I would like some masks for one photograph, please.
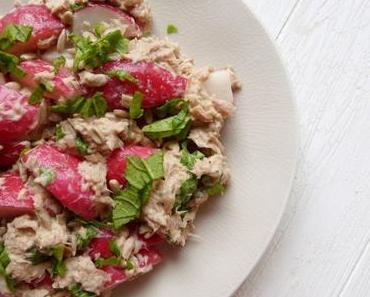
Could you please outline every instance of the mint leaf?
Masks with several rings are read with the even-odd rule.
[[[136,156],[129,156],[127,160],[127,166],[125,172],[125,177],[129,184],[136,188],[136,189],[141,190],[149,183],[151,182],[151,178],[149,174],[148,173],[146,166],[143,160]]]
[[[137,79],[131,75],[131,74],[126,71],[122,70],[111,70],[106,73],[106,74],[111,77],[115,77],[121,80],[122,81],[129,81],[135,84],[137,83]]]
[[[190,201],[194,193],[197,189],[198,183],[197,177],[193,174],[192,177],[185,181],[182,185],[179,192],[176,197],[175,205],[174,206],[174,210],[179,211],[185,211],[187,205]]]
[[[41,82],[32,93],[29,99],[29,102],[31,105],[40,104],[46,91],[51,92],[54,90],[54,85],[49,82]]]
[[[121,255],[121,251],[116,241],[114,240],[109,240],[109,244],[110,250],[112,253],[118,257],[122,256]]]
[[[46,168],[46,167],[44,168],[40,168],[39,170],[39,174],[38,178],[41,180],[41,184],[45,187],[46,187],[55,180],[56,176],[56,173],[52,170],[50,168]]]
[[[43,263],[44,263],[50,260],[50,256],[46,254],[43,253],[35,247],[32,247],[31,249],[27,251],[26,255],[26,259],[31,262],[32,265],[37,265]]]
[[[18,66],[20,62],[19,58],[14,55],[6,53],[2,51],[0,51],[0,71],[5,74],[10,74],[21,78],[25,76],[25,72],[22,68]]]
[[[209,196],[215,196],[223,193],[225,189],[224,185],[223,185],[220,183],[216,183],[216,184],[205,189],[205,190]]]
[[[161,119],[169,115],[173,115],[178,113],[180,108],[182,107],[185,102],[184,100],[176,98],[169,101],[163,105],[155,109],[155,114]]]
[[[124,225],[138,218],[139,218],[141,209],[142,203],[139,192],[137,189],[130,185],[124,190],[119,192],[118,192],[114,198],[116,200],[116,204],[114,208],[112,213],[113,223],[114,228],[118,229]]]
[[[55,136],[57,141],[58,141],[64,138],[65,136],[65,134],[61,125],[57,125],[55,129]]]
[[[143,161],[147,170],[147,171],[150,176],[152,180],[160,179],[160,178],[164,177],[164,172],[163,161],[164,155],[162,150],[151,155],[150,157]]]
[[[72,3],[74,4],[70,4],[70,9],[74,12],[75,12],[83,8],[85,6],[81,3]]]
[[[128,49],[128,40],[124,38],[120,30],[116,30],[107,34],[103,37],[99,38],[97,41],[93,41],[87,37],[83,37],[77,34],[71,34],[71,39],[75,46],[77,50],[76,51],[74,62],[74,71],[79,71],[82,61],[84,65],[90,68],[95,68],[100,66],[104,64],[109,61],[110,54],[118,53],[123,54],[127,53]]]
[[[178,30],[176,26],[172,24],[169,24],[167,27],[167,33],[170,34],[178,33]]]
[[[160,139],[174,136],[178,136],[182,139],[185,138],[188,132],[191,125],[191,118],[189,114],[189,109],[188,104],[184,104],[181,110],[177,115],[161,120],[152,123],[143,127],[142,131],[148,136],[153,139]]]
[[[141,107],[143,99],[143,94],[140,92],[135,92],[131,103],[129,109],[129,113],[131,118],[133,119],[137,119],[143,116],[143,110]]]
[[[121,264],[121,260],[119,258],[115,257],[111,257],[106,259],[104,258],[98,258],[95,262],[96,267],[101,268],[107,266],[114,266],[119,265]]]
[[[24,42],[28,41],[32,34],[33,28],[29,26],[19,25],[11,23],[6,26],[4,30],[1,34],[0,41],[0,49],[3,50],[9,49],[11,47],[18,41],[20,42]]]
[[[103,23],[99,23],[94,26],[94,30],[97,36],[97,37],[101,38],[103,34],[106,29],[106,27]]]
[[[66,268],[65,264],[63,260],[64,254],[64,246],[62,245],[57,245],[52,248],[52,252],[53,260],[52,258],[53,268],[53,275],[64,276],[66,272]]]
[[[85,291],[82,289],[80,284],[72,284],[68,286],[68,290],[70,293],[72,297],[95,297],[96,295],[95,293],[91,292]]]
[[[11,275],[6,272],[6,268],[10,262],[10,259],[8,254],[6,250],[4,245],[1,242],[0,247],[0,275],[4,277],[8,288],[11,292],[14,292],[15,290],[16,282],[12,277]]]
[[[77,137],[75,141],[75,144],[76,148],[81,155],[86,155],[88,151],[88,145],[79,137]]]
[[[77,248],[80,250],[84,249],[90,244],[91,240],[95,238],[96,237],[98,233],[98,229],[94,226],[90,225],[87,225],[85,226],[86,230],[84,235],[77,234]]]
[[[101,92],[97,92],[94,96],[89,99],[92,100],[93,104],[94,114],[95,115],[98,117],[100,117],[104,116],[108,108],[107,103]]]
[[[53,61],[54,72],[57,73],[59,72],[60,68],[65,66],[66,60],[67,59],[63,56],[58,56],[60,57],[55,58]]]
[[[184,145],[183,143],[182,148],[183,148],[181,152],[181,161],[180,159],[181,164],[182,164],[190,170],[192,170],[197,160],[201,159],[205,157],[204,154],[199,151],[196,151],[192,153],[189,152],[185,143]]]

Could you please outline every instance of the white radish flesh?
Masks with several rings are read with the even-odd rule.
[[[106,23],[114,25],[114,20],[117,20],[128,27],[125,33],[126,37],[139,37],[142,35],[139,27],[136,23],[133,17],[130,16],[119,9],[114,7],[102,4],[89,4],[88,6],[78,11],[74,14],[73,21],[73,33],[80,34],[84,31],[86,31],[86,26],[87,22],[93,29],[98,23]]]
[[[214,95],[219,99],[221,99],[227,101],[231,103],[233,102],[233,96],[231,79],[230,74],[227,70],[219,70],[210,74],[208,80],[204,83],[206,89],[210,94]]]

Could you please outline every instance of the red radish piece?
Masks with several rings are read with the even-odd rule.
[[[107,180],[109,181],[114,179],[118,181],[122,185],[124,186],[128,183],[124,177],[124,173],[127,165],[127,156],[137,156],[144,159],[147,158],[154,153],[156,149],[148,147],[138,146],[130,145],[132,146],[123,147],[112,152],[107,161]]]
[[[54,84],[54,90],[51,92],[45,92],[44,95],[47,98],[57,100],[61,97],[68,98],[68,99],[79,95],[79,87],[77,87],[67,83],[68,80],[73,80],[77,81],[72,73],[68,69],[63,67],[59,71],[50,81]],[[36,79],[37,75],[43,72],[47,73],[48,71],[52,76],[54,70],[53,66],[49,63],[40,59],[25,61],[20,63],[20,67],[23,68],[26,74],[23,78],[13,77],[13,79],[30,88],[35,89],[39,84],[38,80]]]
[[[26,214],[33,214],[34,208],[32,196],[25,184],[21,178],[18,172],[8,172],[0,175],[0,217],[11,217],[18,216]]]
[[[86,31],[86,23],[87,21],[91,26],[92,29],[98,24],[103,22],[108,23],[113,23],[114,19],[120,21],[122,24],[128,26],[124,36],[132,38],[137,37],[141,37],[142,33],[140,27],[136,24],[135,19],[118,8],[109,5],[103,4],[88,4],[86,7],[78,11],[74,14],[73,27],[73,32],[77,34],[81,34],[81,32]]]
[[[139,262],[139,266],[141,273],[145,273],[150,271],[153,267],[155,265],[159,264],[162,260],[162,258],[158,251],[154,249],[146,249],[141,251],[136,255],[135,255]],[[116,286],[128,280],[128,277],[125,272],[121,267],[117,266],[109,266],[101,268],[111,276],[110,280],[105,285],[106,288],[111,288]],[[138,275],[134,275],[134,277]]]
[[[133,95],[136,91],[140,91],[145,96],[141,105],[145,108],[150,108],[159,106],[174,98],[184,97],[187,85],[187,79],[173,74],[167,70],[155,64],[146,62],[134,63],[127,61],[112,61],[103,66],[103,70],[105,73],[113,70],[124,70],[133,76],[137,80],[137,84],[127,80],[122,81],[117,78],[111,78],[103,88],[103,92],[104,96],[107,100],[108,104],[111,109],[117,109],[122,108],[122,94]]]
[[[111,231],[105,230],[99,230],[99,233],[96,238],[92,239],[89,245],[88,252],[89,256],[94,260],[95,260],[100,257],[104,258],[108,258],[113,256],[113,254],[110,248],[109,241],[113,239],[114,235]]]
[[[46,186],[46,188],[54,197],[60,201],[62,205],[83,218],[88,220],[96,217],[97,213],[95,204],[93,200],[94,193],[89,189],[84,191],[80,188],[83,183],[83,178],[79,172],[80,160],[74,156],[60,152],[52,145],[45,144],[34,148],[23,156],[22,160],[26,168],[32,172],[35,177],[38,177],[40,173],[40,169],[49,170],[51,173],[52,177]]]
[[[35,289],[36,288],[44,288],[51,289],[52,287],[53,281],[49,273],[46,273],[46,274],[37,279],[34,280],[29,284],[31,288]]]
[[[110,280],[105,283],[105,288],[112,288],[127,280],[127,276],[126,276],[125,272],[122,267],[116,266],[107,266],[102,268],[102,270],[106,272],[110,277]]]
[[[18,159],[23,149],[27,148],[27,142],[18,142],[20,143],[15,143],[2,145],[3,149],[0,149],[0,167],[8,167],[14,164]]]
[[[36,129],[39,123],[40,107],[28,104],[28,98],[17,91],[8,88],[0,84],[0,143],[1,145],[21,140],[26,139],[29,133],[35,129]]]
[[[64,28],[64,26],[61,21],[54,17],[49,9],[44,5],[31,5],[26,5],[20,6],[4,16],[0,21],[0,32],[2,32],[8,24],[14,24],[31,26],[33,28],[32,35],[28,41],[24,43],[18,42],[8,50],[15,54],[19,54],[27,52],[32,52],[40,48],[45,49],[53,46],[56,42],[58,36]],[[54,39],[54,42],[45,42],[43,45],[42,41],[50,39]]]

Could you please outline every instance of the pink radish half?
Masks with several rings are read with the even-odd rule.
[[[15,143],[4,145],[2,145],[2,149],[0,149],[0,167],[7,167],[13,165],[18,159],[23,149],[27,148],[27,142],[18,142],[20,143]]]
[[[85,22],[88,22],[91,26],[91,28],[100,23],[105,22],[112,23],[114,19],[120,21],[122,24],[128,26],[124,36],[132,38],[135,37],[141,37],[142,33],[139,27],[136,23],[134,18],[125,13],[121,10],[115,7],[103,4],[88,4],[86,7],[78,11],[74,14],[73,23],[73,32],[79,34],[86,29]]]
[[[0,21],[0,32],[2,32],[8,24],[14,24],[31,26],[33,29],[31,38],[27,42],[23,43],[19,42],[9,49],[9,52],[17,54],[34,51],[40,48],[45,49],[55,44],[58,36],[64,28],[64,26],[61,21],[54,17],[49,9],[44,5],[34,5],[26,5],[20,6],[4,16]],[[43,45],[42,40],[54,39],[53,42],[48,42]]]
[[[27,97],[16,91],[8,88],[0,84],[0,145],[11,143],[20,140],[27,139],[29,133],[38,127],[39,123],[39,118],[41,111],[39,106],[29,105]]]
[[[32,196],[27,188],[25,184],[22,180],[18,172],[8,172],[0,175],[0,217],[10,217],[33,213],[34,208]]]

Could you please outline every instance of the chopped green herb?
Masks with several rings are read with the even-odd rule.
[[[59,103],[51,107],[51,109],[53,112],[65,114],[73,114],[78,113],[85,117],[90,117],[95,116],[99,117],[103,116],[106,112],[108,107],[106,101],[101,92],[97,92],[95,95],[89,98],[85,98],[81,96],[77,97],[73,100],[71,100]]]
[[[103,23],[99,23],[95,25],[94,30],[97,36],[97,37],[101,38],[103,34],[106,29],[106,27]]]
[[[117,201],[113,209],[112,215],[113,221],[113,225],[115,229],[118,229],[124,225],[138,218],[139,218],[142,204],[139,191],[134,187],[129,185],[126,189],[117,193],[114,198]]]
[[[75,12],[83,8],[85,6],[81,3],[72,3],[74,4],[70,4],[70,9],[74,12]]]
[[[58,245],[52,248],[52,252],[53,260],[52,258],[53,268],[53,274],[56,275],[60,276],[64,276],[66,271],[66,266],[63,260],[64,254],[64,246],[62,245]]]
[[[56,175],[54,171],[48,168],[40,168],[39,171],[39,176],[38,176],[40,180],[42,185],[45,187],[46,187],[55,180]]]
[[[126,71],[122,70],[111,70],[106,73],[106,74],[111,77],[115,77],[123,81],[127,81],[126,80],[136,84],[137,83],[137,79],[131,75],[131,74]]]
[[[9,74],[8,73],[17,77],[23,77],[25,76],[25,72],[22,68],[18,66],[20,62],[19,58],[14,55],[0,51],[0,71],[5,74]]]
[[[75,34],[71,34],[71,39],[77,49],[75,56],[74,63],[74,70],[77,71],[79,70],[83,61],[83,65],[90,68],[95,68],[100,66],[109,61],[110,54],[118,53],[119,54],[123,54],[127,53],[128,49],[128,40],[124,38],[120,30],[116,30],[107,34],[103,37],[99,38],[97,41],[93,41],[87,37],[83,37],[79,35]]]
[[[98,232],[98,231],[97,227],[91,225],[87,225],[85,226],[86,230],[84,235],[78,234],[77,237],[77,248],[80,250],[84,249],[90,244],[91,240],[95,238],[97,236]]]
[[[163,105],[155,109],[155,111],[156,115],[160,118],[164,118],[169,115],[173,115],[178,113],[179,111],[179,110],[185,102],[181,99],[172,99]]]
[[[112,253],[118,257],[122,256],[121,255],[121,251],[116,241],[114,240],[109,240],[109,244],[110,250]]]
[[[67,59],[63,56],[58,56],[60,57],[55,58],[53,61],[54,72],[57,73],[58,73],[61,67],[65,66],[66,60]]]
[[[68,286],[68,289],[72,297],[95,297],[96,295],[95,293],[91,292],[85,291],[82,289],[80,284],[72,284]]]
[[[131,118],[133,119],[137,119],[143,116],[144,113],[142,107],[141,109],[141,105],[143,100],[143,94],[140,92],[135,92],[134,96],[129,108],[129,113]]]
[[[180,162],[190,170],[192,170],[197,160],[204,158],[204,154],[199,151],[196,151],[192,153],[189,152],[185,143],[182,145],[181,158]]]
[[[96,267],[101,268],[107,266],[115,265],[119,265],[121,264],[121,260],[119,258],[115,257],[111,257],[106,259],[104,258],[99,258],[95,261]]]
[[[135,267],[133,263],[130,259],[126,261],[126,268],[127,270],[131,270],[135,268],[133,267]]]
[[[17,42],[24,42],[28,41],[32,34],[33,28],[29,26],[19,25],[11,23],[6,26],[0,37],[0,49],[3,50],[9,49],[11,47]]]
[[[11,292],[14,292],[15,290],[16,282],[12,277],[11,275],[6,272],[6,268],[10,262],[10,259],[8,254],[3,244],[0,244],[0,275],[4,277],[8,288]]]
[[[58,141],[64,138],[65,136],[65,134],[61,125],[57,125],[55,129],[55,136],[57,141]]]
[[[188,179],[183,183],[177,196],[176,197],[176,201],[174,206],[174,210],[179,211],[185,211],[187,206],[191,199],[194,193],[197,189],[198,183],[197,177],[193,174],[192,177]]]
[[[81,155],[86,155],[88,151],[88,145],[79,137],[77,137],[75,141],[75,145],[78,151]]]
[[[29,99],[29,103],[33,105],[41,103],[45,91],[52,92],[54,88],[53,84],[49,82],[42,82],[44,83],[40,83],[32,93]]]
[[[224,185],[220,184],[222,183],[218,183],[214,185],[205,189],[209,196],[215,196],[223,193],[225,189]]]
[[[188,104],[184,104],[181,110],[177,115],[157,121],[143,127],[142,131],[148,136],[153,139],[160,139],[174,136],[178,136],[180,139],[184,139],[189,131],[192,122],[189,113],[189,108]]]
[[[116,229],[140,217],[140,214],[142,205],[146,203],[149,198],[153,181],[164,176],[163,161],[163,152],[161,151],[151,155],[148,159],[143,160],[135,156],[129,156],[125,173],[125,177],[130,185],[126,189],[117,193],[115,197],[116,204],[113,210],[113,224]]]
[[[176,26],[172,24],[169,24],[167,27],[167,33],[170,34],[178,33],[178,30]]]

